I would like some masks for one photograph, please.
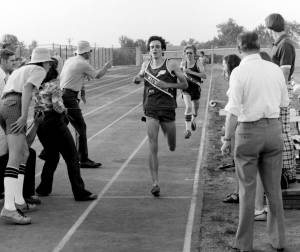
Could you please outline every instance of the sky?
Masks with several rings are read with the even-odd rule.
[[[276,12],[282,14],[286,20],[300,22],[300,0],[190,0],[69,0],[52,0],[48,1],[42,0],[11,0],[9,1],[1,1],[0,28],[0,35],[7,33],[16,35],[18,39],[28,45],[35,39],[40,45],[53,43],[62,44],[75,44],[80,40],[88,40],[94,47],[95,43],[98,47],[119,47],[119,37],[124,35],[134,40],[139,39],[147,40],[148,36],[155,35],[161,36],[174,45],[179,45],[181,41],[193,38],[200,42],[211,40],[217,33],[216,25],[227,21],[232,17],[238,25],[242,25],[248,30],[254,29],[260,24],[264,24],[264,19],[268,14]]]

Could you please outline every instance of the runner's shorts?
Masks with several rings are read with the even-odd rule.
[[[191,97],[192,102],[194,100],[199,100],[201,95],[201,89],[198,85],[194,84],[190,84],[189,82],[189,85],[187,89],[183,90],[184,95],[185,94],[189,94]]]
[[[3,129],[4,130],[6,135],[11,134],[11,124],[17,121],[21,115],[21,104],[22,94],[20,93],[13,92],[11,93],[5,94],[3,98],[0,101],[0,124]],[[26,128],[25,126],[21,132],[21,134],[25,134],[26,132]]]
[[[175,121],[176,114],[175,113],[175,109],[162,109],[158,110],[152,109],[144,109],[144,112],[145,116],[153,118],[157,120],[159,120],[159,122],[171,122]]]

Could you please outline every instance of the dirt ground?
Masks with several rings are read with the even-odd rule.
[[[221,129],[224,124],[225,118],[219,116],[218,110],[224,106],[220,105],[213,108],[209,108],[209,120],[206,139],[206,154],[203,169],[205,180],[203,206],[200,229],[199,246],[198,251],[208,252],[231,251],[231,245],[234,239],[235,234],[238,222],[238,204],[226,204],[222,202],[225,196],[234,191],[236,182],[235,178],[235,174],[233,169],[225,171],[218,170],[217,167],[223,163],[229,163],[231,159],[222,157],[220,150],[221,145],[220,138],[222,134]],[[300,226],[299,228],[300,210],[285,210],[285,214],[287,226],[287,239],[288,249],[285,251],[300,251],[299,240]],[[228,83],[223,79],[221,66],[217,66],[214,71],[210,99],[214,99],[227,101],[226,92],[228,88]],[[255,222],[254,247],[255,251],[273,251],[268,244],[268,238],[266,234],[266,222]]]

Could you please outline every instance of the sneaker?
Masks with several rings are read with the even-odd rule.
[[[154,185],[151,190],[152,195],[155,197],[159,197],[160,195],[160,187],[158,185]]]
[[[3,207],[1,211],[0,218],[4,220],[7,223],[20,225],[24,225],[31,224],[31,218],[24,215],[23,212],[17,209],[18,210],[8,210]]]
[[[103,165],[100,163],[95,162],[89,159],[88,159],[84,161],[80,161],[82,162],[80,164],[81,168],[97,168]]]
[[[267,219],[267,212],[264,210],[259,211],[255,210],[254,220],[257,221],[266,221]]]
[[[191,128],[194,132],[196,129],[196,124],[195,120],[194,121],[193,120],[191,124]]]
[[[185,139],[189,139],[191,136],[191,131],[190,130],[186,130],[184,135]]]
[[[36,204],[30,204],[26,202],[23,204],[19,204],[15,203],[15,205],[17,209],[22,211],[23,212],[31,212],[36,210],[37,208],[36,209]]]

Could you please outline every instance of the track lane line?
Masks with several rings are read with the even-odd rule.
[[[191,197],[190,207],[188,215],[188,219],[187,221],[185,235],[184,239],[183,252],[189,252],[191,251],[191,247],[193,228],[195,216],[195,213],[197,205],[197,200],[199,188],[199,182],[201,167],[202,160],[203,158],[205,139],[208,116],[209,100],[209,99],[211,91],[212,81],[213,66],[212,66],[211,70],[209,86],[207,99],[204,119],[202,127],[198,156],[196,166],[194,178],[192,198]],[[203,192],[204,184],[203,177],[200,183],[200,192],[199,196],[201,204],[199,207],[200,207],[200,216],[202,212],[203,203],[202,205],[203,199]]]
[[[78,219],[72,226],[60,241],[57,246],[53,249],[53,252],[58,252],[62,250],[66,244],[71,238],[72,236],[87,217],[89,214],[95,207],[103,197],[104,195],[109,189],[123,171],[127,166],[129,163],[142,147],[145,143],[147,141],[148,137],[146,136],[140,143],[137,147],[131,154],[119,169],[114,175],[112,178],[98,194],[98,198],[90,204],[87,208],[81,215]]]

